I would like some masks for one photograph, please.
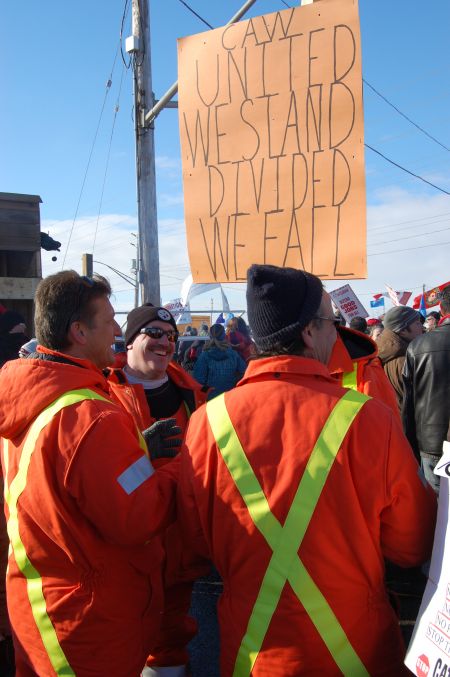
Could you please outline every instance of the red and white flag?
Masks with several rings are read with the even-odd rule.
[[[394,306],[406,305],[412,294],[412,292],[408,291],[395,291],[393,288],[386,284],[386,288],[388,293],[388,295],[392,302]]]
[[[440,301],[440,292],[446,287],[450,285],[449,281],[423,293],[425,308],[430,308],[436,306]],[[413,303],[413,308],[418,309],[420,308],[422,293],[414,298]]]

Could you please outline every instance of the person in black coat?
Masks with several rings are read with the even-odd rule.
[[[407,349],[403,372],[404,396],[402,416],[405,433],[416,455],[420,460],[426,479],[438,494],[439,488],[439,478],[433,471],[442,454],[442,445],[447,436],[450,406],[450,285],[441,292],[441,318],[438,327],[411,342]]]

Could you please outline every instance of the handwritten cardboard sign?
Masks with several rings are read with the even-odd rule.
[[[443,455],[434,472],[441,476],[437,520],[434,539],[433,550],[428,580],[414,630],[405,660],[407,667],[418,676],[447,675],[450,664],[450,511],[449,507],[450,473],[450,443],[444,442]]]
[[[328,0],[246,20],[208,32],[180,39],[178,45],[179,89],[179,121],[181,141],[186,222],[191,270],[195,282],[245,281],[247,268],[253,263],[268,263],[305,269],[323,278],[337,279],[366,277],[365,185],[364,176],[361,58],[357,0]]]
[[[368,313],[348,283],[347,284],[339,288],[330,292],[331,299],[346,321],[346,322],[350,322],[353,317],[368,317]]]

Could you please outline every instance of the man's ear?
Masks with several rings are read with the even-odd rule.
[[[313,336],[311,331],[312,325],[311,321],[305,328],[301,330],[301,336],[306,348],[312,350],[314,346],[314,343]]]
[[[86,345],[86,340],[84,330],[84,325],[80,321],[76,321],[71,323],[68,333],[68,337],[69,341],[73,344],[80,345]]]

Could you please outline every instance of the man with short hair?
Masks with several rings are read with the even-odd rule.
[[[404,390],[403,421],[405,432],[415,452],[420,458],[426,479],[438,494],[439,488],[439,477],[432,472],[442,454],[442,446],[446,438],[449,420],[450,404],[450,286],[446,286],[440,293],[441,301],[441,319],[437,327],[409,344],[406,353],[403,375]]]
[[[386,374],[395,391],[399,410],[401,412],[403,401],[403,384],[402,373],[407,349],[410,342],[423,334],[423,328],[420,313],[408,306],[393,306],[385,315],[384,322],[384,330],[377,342],[380,359]]]
[[[37,351],[26,358],[8,363],[1,371],[0,434],[2,438],[2,462],[5,485],[5,509],[11,546],[7,578],[8,605],[16,652],[17,676],[76,675],[138,677],[144,664],[151,638],[157,634],[162,606],[161,574],[163,554],[161,535],[174,518],[173,496],[178,474],[177,460],[155,473],[144,441],[130,415],[110,399],[108,384],[102,372],[114,359],[112,345],[119,330],[109,298],[112,289],[102,276],[81,277],[74,271],[62,271],[40,282],[35,296]]]
[[[427,560],[431,550],[436,501],[430,488],[419,478],[419,469],[396,417],[385,405],[352,389],[342,388],[326,369],[337,336],[330,298],[317,277],[302,271],[266,265],[253,265],[248,272],[247,302],[249,323],[259,353],[236,388],[211,400],[193,415],[182,451],[179,494],[179,518],[185,543],[185,566],[198,565],[211,558],[223,580],[225,591],[217,607],[221,629],[221,676],[263,676],[407,674],[403,665],[404,649],[396,617],[387,597],[383,581],[384,555],[405,567]],[[188,559],[189,547],[196,554]]]

